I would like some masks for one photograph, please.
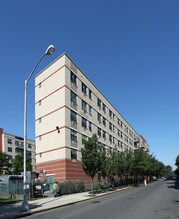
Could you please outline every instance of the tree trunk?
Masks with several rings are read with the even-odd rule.
[[[92,181],[91,188],[91,194],[93,194],[93,177],[91,177]]]

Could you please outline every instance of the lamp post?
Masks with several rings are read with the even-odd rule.
[[[23,181],[23,200],[21,208],[22,213],[23,212],[27,212],[29,210],[29,206],[27,200],[27,191],[26,174],[26,158],[27,134],[27,93],[28,83],[35,71],[37,67],[41,61],[46,55],[50,55],[55,51],[55,47],[52,45],[50,45],[47,49],[46,51],[39,60],[36,64],[31,73],[25,82],[25,86],[24,101],[24,164]]]

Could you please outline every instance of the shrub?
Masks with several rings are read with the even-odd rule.
[[[96,190],[100,189],[100,184],[98,183],[93,183],[93,189]]]
[[[119,187],[121,184],[120,179],[116,178],[118,179],[114,179],[114,187]]]
[[[83,181],[79,179],[80,180],[76,180],[75,183],[75,192],[81,192],[85,191],[84,181],[83,183]]]
[[[101,189],[107,189],[108,188],[108,184],[105,182],[100,182],[99,185]]]

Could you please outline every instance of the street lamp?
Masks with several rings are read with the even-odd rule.
[[[50,45],[47,49],[46,51],[39,60],[36,64],[31,73],[25,82],[25,86],[24,101],[24,164],[23,181],[23,200],[21,208],[22,213],[23,212],[27,212],[29,210],[29,206],[27,200],[27,191],[26,174],[26,155],[27,137],[27,93],[28,83],[31,78],[37,67],[41,61],[46,55],[50,55],[55,51],[55,47],[52,45]]]

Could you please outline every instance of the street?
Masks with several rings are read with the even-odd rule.
[[[115,193],[86,201],[80,203],[67,206],[31,215],[26,217],[27,219],[36,218],[41,219],[39,218],[47,219],[51,218],[70,219],[109,219],[148,219],[170,219],[179,218],[179,190],[174,189],[174,181],[159,181],[146,185],[148,186],[135,187],[128,190]]]

